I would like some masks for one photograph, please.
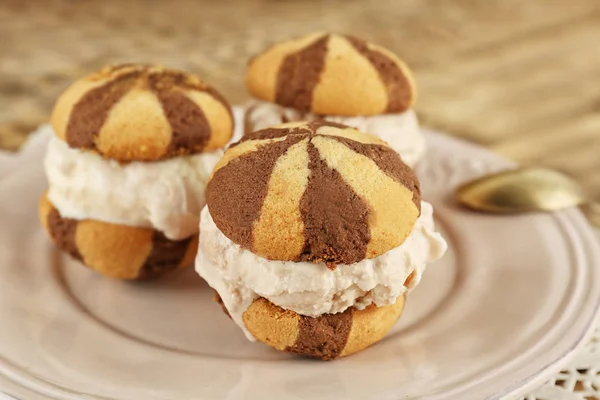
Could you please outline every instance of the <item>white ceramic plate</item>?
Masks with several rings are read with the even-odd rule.
[[[265,399],[461,399],[509,399],[537,385],[562,366],[590,332],[600,299],[599,252],[592,232],[579,211],[571,210],[551,215],[491,216],[465,211],[454,205],[449,193],[458,182],[511,164],[482,149],[441,135],[428,132],[429,154],[418,170],[426,198],[434,204],[437,220],[451,247],[446,257],[428,269],[420,286],[408,298],[405,314],[384,341],[357,355],[331,362],[310,361],[270,350],[265,345],[250,343],[212,300],[212,292],[190,269],[154,283],[130,283],[107,280],[57,253],[38,224],[37,201],[45,187],[40,151],[29,151],[10,175],[0,180],[0,376],[13,394],[24,399],[76,399],[163,400],[260,398]]]

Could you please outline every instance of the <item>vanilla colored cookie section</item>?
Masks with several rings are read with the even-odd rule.
[[[81,104],[75,110],[70,123],[72,134],[67,136],[69,145],[78,148],[90,149],[95,148],[102,154],[111,154],[111,158],[119,160],[149,160],[155,155],[159,158],[164,156],[171,142],[171,128],[163,112],[163,107],[154,93],[143,90],[130,90],[118,102],[109,105],[110,109],[105,118],[99,122],[97,127],[89,127],[86,133],[86,141],[78,139],[83,129],[75,122],[79,119],[85,119],[86,114],[92,114],[99,110],[83,110]]]
[[[252,302],[243,315],[243,322],[253,337],[262,342],[282,351],[292,347],[296,341],[298,336],[298,323],[301,317],[297,313],[275,306],[267,300],[263,298],[259,298]]]
[[[362,350],[383,339],[392,327],[400,317],[404,309],[405,301],[405,296],[400,296],[394,304],[381,307],[376,307],[372,305],[363,310],[353,313],[353,323],[347,339],[346,344],[339,356],[344,356],[352,354]]]
[[[300,210],[296,205],[300,202],[309,180],[308,155],[307,151],[308,139],[304,139],[289,148],[286,153],[277,160],[268,183],[268,190],[261,209],[259,218],[254,223],[252,248],[259,254],[276,254],[277,259],[297,259],[304,249],[304,233],[305,227]],[[278,201],[284,192],[289,200],[285,202]]]

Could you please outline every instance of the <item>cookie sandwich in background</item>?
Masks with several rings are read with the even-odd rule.
[[[377,136],[385,141],[395,150],[400,153],[404,162],[413,168],[425,153],[425,141],[420,131],[415,113],[412,109],[417,94],[413,75],[405,63],[389,50],[352,36],[329,33],[315,33],[275,44],[250,60],[247,68],[246,85],[250,93],[256,100],[248,106],[245,119],[245,131],[250,132],[290,121],[323,119],[348,125]]]
[[[192,74],[151,65],[127,64],[108,67],[73,83],[58,99],[52,115],[52,125],[55,135],[49,142],[45,162],[49,188],[40,202],[40,219],[55,245],[97,272],[109,277],[123,279],[142,279],[151,278],[190,264],[196,255],[200,212],[205,203],[205,189],[211,171],[232,135],[234,123],[230,106],[217,91]]]
[[[216,166],[207,186],[207,204],[201,215],[201,231],[196,270],[217,293],[218,299],[232,319],[251,341],[259,341],[276,349],[318,359],[329,360],[358,352],[382,339],[401,315],[406,295],[419,283],[427,264],[440,258],[445,253],[446,243],[435,230],[431,205],[421,199],[419,182],[414,173],[385,142],[374,136],[340,124],[326,121],[289,123],[247,134],[238,142],[230,146]]]

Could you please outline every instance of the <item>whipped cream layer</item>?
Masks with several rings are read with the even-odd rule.
[[[306,120],[313,120],[320,118],[354,127],[361,131],[374,135],[385,141],[396,151],[400,154],[404,162],[413,168],[425,153],[425,140],[420,130],[416,115],[412,109],[400,114],[384,114],[372,116],[318,116],[266,102],[254,102],[247,109],[245,124],[247,131],[255,131],[288,122]]]
[[[183,239],[197,233],[200,213],[205,203],[205,189],[212,169],[222,155],[222,151],[170,158],[162,161],[121,163],[115,160],[105,159],[95,153],[70,148],[67,144],[54,136],[49,142],[45,160],[45,169],[49,184],[48,197],[63,217],[78,219],[90,219],[131,226],[152,228],[163,232],[168,239],[175,240]]]
[[[268,260],[258,256],[234,243],[223,234],[215,224],[206,206],[201,214],[199,251],[196,260],[196,270],[219,294],[230,315],[251,341],[256,340],[244,325],[243,318],[244,312],[256,298],[264,297],[274,304],[302,315],[315,317],[324,314],[342,312],[351,306],[361,310],[372,304],[383,306],[395,303],[396,299],[419,283],[427,264],[441,258],[448,246],[440,234],[435,231],[432,205],[422,201],[422,211],[410,235],[402,245],[372,259],[367,259],[351,265],[339,265],[333,271],[323,263],[292,262]],[[411,273],[413,278],[406,282]]]

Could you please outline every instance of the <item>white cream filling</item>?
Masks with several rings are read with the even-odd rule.
[[[432,205],[422,201],[422,211],[410,235],[402,245],[372,259],[367,259],[351,265],[340,265],[333,271],[323,264],[300,262],[271,261],[260,257],[232,242],[216,226],[206,206],[201,214],[199,251],[196,260],[196,270],[219,295],[232,318],[251,341],[256,340],[244,325],[243,313],[257,297],[264,297],[274,304],[303,315],[316,317],[323,314],[342,312],[352,306],[360,310],[371,304],[383,306],[395,303],[396,299],[418,284],[428,263],[440,259],[448,247],[440,234],[435,231]],[[414,275],[407,288],[404,283],[414,271]]]
[[[222,150],[197,155],[176,157],[161,161],[120,163],[114,160],[106,159],[95,153],[70,148],[67,144],[54,136],[49,142],[45,160],[45,169],[49,184],[48,197],[63,217],[78,219],[92,219],[131,226],[152,228],[163,232],[168,239],[177,240],[185,238],[197,233],[200,213],[205,203],[205,188],[212,169],[222,155]]]
[[[387,142],[390,146],[400,154],[404,162],[413,168],[425,153],[425,140],[420,130],[416,115],[412,109],[400,114],[384,114],[372,116],[322,116],[327,120],[347,125],[356,128],[361,131],[372,134]],[[253,131],[262,129],[290,121],[313,120],[318,117],[309,113],[302,113],[297,110],[280,106],[275,104],[263,102],[255,102],[248,107],[246,116],[247,128]]]

